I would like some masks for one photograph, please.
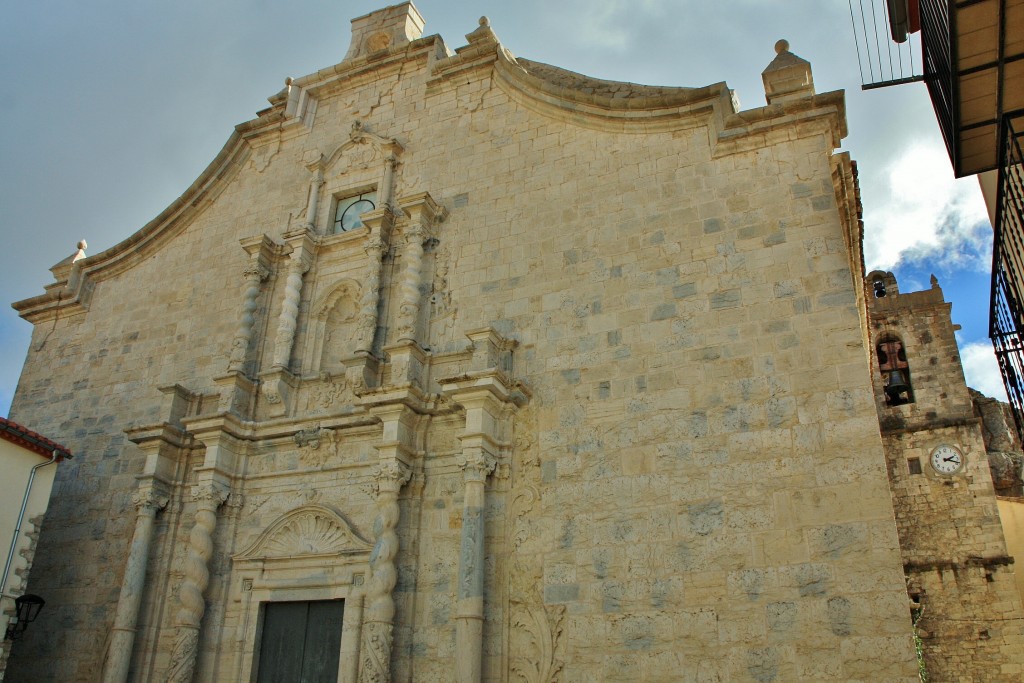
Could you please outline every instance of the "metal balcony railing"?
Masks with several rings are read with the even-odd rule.
[[[850,15],[861,78],[862,88],[866,90],[924,80],[922,51],[916,47],[918,35],[908,35],[906,25],[894,25],[892,0],[848,0]]]
[[[925,80],[941,131],[951,159],[955,157],[956,139],[956,81],[953,77],[953,51],[951,18],[956,18],[950,10],[951,0],[919,0],[921,35]]]
[[[1003,116],[992,270],[992,287],[990,321],[990,335],[999,364],[1019,435],[1024,438],[1024,210],[1024,155],[1021,148],[1024,143],[1024,112]]]

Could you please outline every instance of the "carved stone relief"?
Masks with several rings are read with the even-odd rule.
[[[313,414],[326,413],[331,407],[344,403],[350,403],[353,396],[351,384],[345,374],[332,375],[321,371],[318,382],[311,384],[308,392],[307,411]]]
[[[442,242],[435,252],[434,275],[431,288],[429,329],[428,342],[432,348],[443,348],[445,343],[453,339],[453,331],[457,317],[457,307],[453,304],[448,276],[451,265],[451,258],[450,247],[447,242]]]
[[[527,683],[553,683],[564,665],[558,654],[559,639],[562,632],[565,614],[565,605],[545,605],[542,594],[543,576],[541,553],[543,544],[530,514],[540,497],[538,489],[528,484],[513,494],[510,512],[511,527],[509,536],[513,559],[509,579],[509,669],[511,674]]]
[[[236,561],[256,560],[315,555],[330,555],[360,553],[368,553],[372,548],[372,544],[366,540],[338,513],[322,505],[312,504],[289,512],[270,525],[248,548],[234,557]]]
[[[296,443],[299,447],[299,459],[303,466],[321,468],[329,462],[337,460],[341,437],[335,430],[323,429],[317,425],[310,429],[298,432],[295,437]]]

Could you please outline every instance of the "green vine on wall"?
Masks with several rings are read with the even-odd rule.
[[[923,651],[923,642],[918,629],[918,624],[924,612],[924,607],[917,609],[911,609],[913,630],[912,630],[918,667],[919,676],[921,683],[928,683],[928,675],[925,663]]]

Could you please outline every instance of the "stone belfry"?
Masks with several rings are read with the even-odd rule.
[[[1012,679],[1020,673],[1017,653],[1024,649],[1024,613],[998,510],[982,428],[966,385],[951,318],[951,308],[933,275],[930,289],[902,294],[892,272],[875,271],[866,276],[865,285],[875,398],[885,451],[909,596],[929,680],[983,681]]]

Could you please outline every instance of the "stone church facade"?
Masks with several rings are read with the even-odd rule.
[[[59,474],[29,588],[47,598],[47,611],[12,651],[8,681],[413,681],[917,681],[914,629],[933,619],[934,661],[967,681],[1020,680],[1020,603],[966,386],[951,403],[930,386],[913,307],[880,324],[902,298],[892,280],[885,298],[864,277],[855,163],[837,150],[846,131],[843,93],[815,93],[809,64],[780,44],[764,75],[768,106],[739,112],[725,83],[695,88],[652,87],[596,80],[511,55],[483,19],[457,51],[422,33],[423,19],[409,2],[354,19],[351,47],[341,64],[289,82],[253,120],[239,126],[209,168],[172,206],[126,241],[102,253],[61,261],[45,294],[14,305],[36,329],[11,416],[64,442],[77,457]],[[898,339],[916,400],[888,406],[893,370],[878,359]],[[956,447],[967,467],[912,480],[910,459],[925,469],[938,445]],[[931,515],[948,488],[967,521],[949,528],[915,522],[916,510]],[[1000,621],[956,631],[953,620],[984,617],[998,604]],[[930,430],[936,417],[948,418],[937,442]],[[906,549],[916,529],[928,542]],[[960,531],[975,544],[960,552]]]

